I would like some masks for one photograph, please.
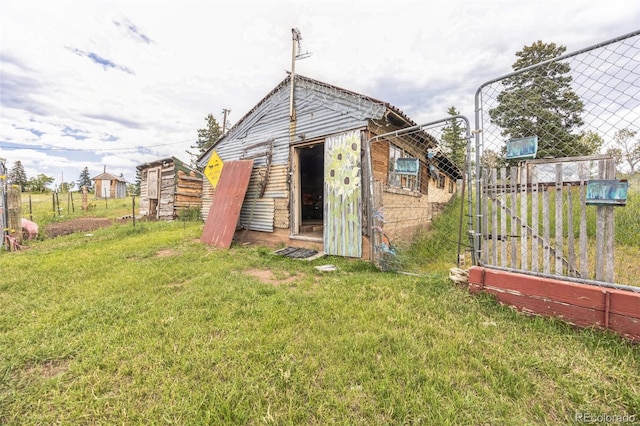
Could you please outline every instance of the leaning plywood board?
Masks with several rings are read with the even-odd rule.
[[[237,160],[225,162],[216,189],[201,239],[202,242],[221,248],[230,248],[243,202],[249,183],[253,166],[253,160]]]

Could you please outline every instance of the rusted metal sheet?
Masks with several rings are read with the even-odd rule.
[[[223,248],[229,248],[231,244],[250,179],[253,166],[253,160],[237,160],[226,162],[223,168],[201,237],[201,241],[210,245]]]

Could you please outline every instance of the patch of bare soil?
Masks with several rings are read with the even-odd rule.
[[[114,220],[109,218],[77,218],[66,221],[47,225],[44,230],[45,235],[51,238],[63,235],[67,235],[76,232],[86,232],[113,225]]]
[[[55,377],[65,372],[69,369],[69,361],[65,360],[54,360],[52,361],[48,361],[42,364],[35,365],[28,369],[27,374],[34,376],[38,376],[46,378],[50,378]]]
[[[282,284],[289,284],[295,282],[297,275],[290,275],[287,277],[282,279],[278,279],[270,270],[250,269],[244,272],[244,274],[249,275],[257,279],[263,283],[275,285]]]
[[[175,250],[171,249],[164,249],[157,251],[155,254],[156,257],[165,258],[163,257],[168,257],[172,256],[176,254]]]

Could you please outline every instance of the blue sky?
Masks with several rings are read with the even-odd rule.
[[[472,119],[475,90],[484,82],[509,72],[517,50],[538,40],[562,44],[572,51],[637,30],[640,25],[640,4],[637,0],[503,1],[299,1],[279,0],[219,2],[211,1],[56,1],[0,0],[0,157],[6,159],[9,168],[20,159],[29,177],[42,173],[67,181],[76,181],[85,166],[93,177],[105,170],[134,181],[136,165],[172,155],[189,162],[188,151],[210,112],[222,123],[222,109],[230,109],[229,122],[236,122],[284,78],[291,62],[291,27],[301,29],[303,49],[314,55],[295,64],[297,73],[389,102],[420,123],[441,119],[451,105]]]

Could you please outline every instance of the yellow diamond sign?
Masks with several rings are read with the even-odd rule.
[[[221,173],[223,166],[223,162],[215,150],[214,150],[204,170],[204,174],[215,189],[218,183]]]

